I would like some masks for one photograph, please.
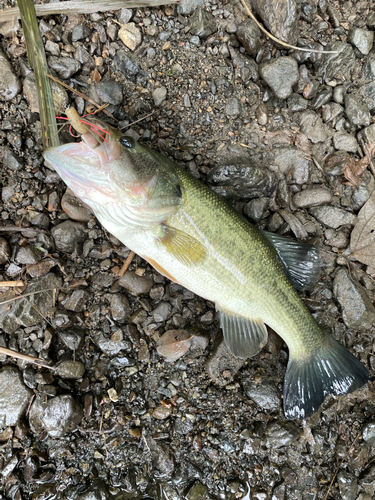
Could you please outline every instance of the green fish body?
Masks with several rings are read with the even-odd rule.
[[[368,373],[365,367],[345,348],[318,326],[291,283],[301,290],[307,288],[319,277],[320,265],[319,253],[314,247],[259,230],[250,224],[205,185],[188,174],[177,165],[158,153],[108,127],[108,142],[96,143],[90,134],[84,134],[84,142],[64,145],[47,150],[44,155],[76,195],[89,205],[103,226],[127,246],[145,259],[164,275],[199,295],[215,303],[226,344],[235,356],[243,358],[254,356],[267,342],[266,324],[281,336],[289,347],[289,360],[284,383],[284,409],[287,419],[307,418],[318,409],[327,394],[344,394],[356,390],[368,381]]]

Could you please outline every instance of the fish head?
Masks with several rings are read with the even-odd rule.
[[[138,217],[153,223],[163,221],[170,211],[181,203],[181,191],[177,174],[173,162],[129,136],[99,120],[89,120],[96,133],[92,129],[86,133],[82,134],[82,141],[49,148],[44,153],[45,160],[52,165],[64,181],[80,199],[90,206],[94,213],[108,211],[115,206],[117,212],[121,212],[121,207],[129,210]]]

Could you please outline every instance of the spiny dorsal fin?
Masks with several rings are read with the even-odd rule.
[[[286,274],[291,283],[296,289],[301,291],[310,289],[318,281],[322,266],[322,262],[319,249],[311,244],[299,242],[290,238],[271,233],[263,230],[262,232],[275,249],[285,267]]]
[[[239,316],[231,312],[216,306],[219,313],[220,325],[223,331],[224,339],[227,346],[235,357],[244,359],[252,357],[258,353],[266,343],[268,338],[267,329],[265,325],[261,319],[252,319]]]
[[[169,226],[165,224],[161,224],[162,234],[158,236],[158,240],[168,251],[172,255],[184,265],[191,266],[201,263],[206,257],[208,253],[205,247],[198,240],[181,230]]]

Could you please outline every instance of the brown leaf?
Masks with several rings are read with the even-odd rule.
[[[299,132],[295,135],[294,142],[295,146],[299,149],[303,151],[306,155],[312,157],[312,154],[313,155],[310,141],[307,137],[306,135],[301,132]]]
[[[366,147],[368,155],[372,158],[375,156],[375,142],[370,142],[370,141],[366,143]]]
[[[164,357],[166,361],[173,362],[177,360],[185,354],[189,349],[191,345],[191,341],[192,337],[191,333],[185,330],[169,330],[163,334],[158,341],[156,347],[159,354]]]
[[[349,181],[344,184],[355,187],[359,186],[361,182],[361,177],[367,168],[370,159],[366,156],[359,160],[355,160],[353,157],[349,156],[347,161],[345,163],[343,170],[344,177]]]
[[[350,244],[351,256],[357,260],[373,268],[375,267],[375,191],[373,191],[369,199],[362,208],[358,214],[358,220],[351,234]]]
[[[96,84],[99,83],[102,78],[100,73],[96,67],[93,71],[92,75],[92,79]]]

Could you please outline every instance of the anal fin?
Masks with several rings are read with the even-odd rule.
[[[301,291],[310,289],[318,281],[322,266],[322,262],[319,249],[313,245],[297,241],[290,238],[262,230],[262,234],[265,236],[275,249],[284,266],[287,276],[291,283],[296,289]]]
[[[252,319],[243,317],[221,308],[217,307],[219,313],[220,323],[226,345],[235,357],[244,359],[255,356],[264,346],[267,341],[268,335],[266,326],[261,319]]]

